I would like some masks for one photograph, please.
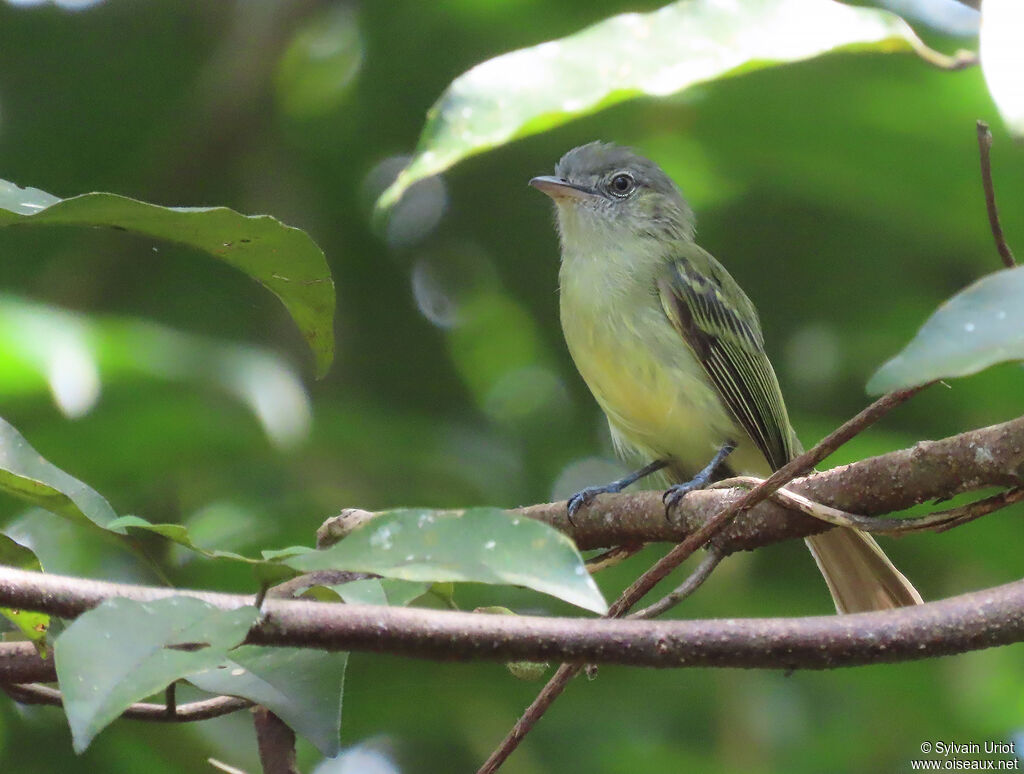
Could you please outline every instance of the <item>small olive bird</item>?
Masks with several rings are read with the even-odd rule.
[[[724,267],[694,241],[694,217],[676,184],[654,163],[623,147],[595,142],[570,150],[557,164],[554,176],[533,177],[530,184],[555,200],[561,245],[560,314],[565,339],[577,368],[606,415],[617,452],[626,460],[646,467],[609,485],[585,489],[569,500],[570,517],[596,494],[616,491],[655,471],[669,487],[665,499],[668,509],[687,492],[706,485],[717,473],[767,476],[800,451],[775,374],[766,354],[756,308]],[[840,613],[882,609],[922,603],[921,597],[868,534],[848,528],[835,528],[806,539]]]

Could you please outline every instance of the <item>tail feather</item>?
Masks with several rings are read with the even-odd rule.
[[[923,599],[907,578],[896,568],[871,536],[858,530],[847,528],[836,528],[824,533],[806,538],[806,542],[827,584],[839,614],[889,609],[923,603]]]

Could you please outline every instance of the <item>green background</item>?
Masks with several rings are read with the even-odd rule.
[[[44,385],[0,358],[0,411],[46,458],[108,496],[117,512],[188,524],[211,547],[248,552],[310,541],[318,524],[344,507],[519,505],[564,495],[616,471],[602,419],[567,356],[557,322],[557,247],[549,201],[525,185],[571,147],[597,138],[629,144],[657,160],[679,181],[698,214],[699,242],[723,261],[756,302],[794,423],[807,446],[866,404],[863,384],[878,366],[902,347],[937,304],[1000,263],[988,230],[979,178],[974,120],[993,123],[995,179],[1008,240],[1024,252],[1024,150],[1005,135],[978,68],[950,74],[931,69],[910,55],[842,54],[709,84],[665,100],[637,100],[469,160],[412,193],[385,234],[371,228],[371,203],[416,141],[426,110],[453,78],[487,57],[563,35],[618,11],[656,9],[655,2],[550,3],[539,0],[397,0],[348,6],[323,3],[116,2],[75,10],[0,4],[0,178],[65,196],[102,189],[166,205],[214,206],[272,215],[309,232],[327,254],[338,289],[336,362],[325,380],[313,382],[311,358],[279,302],[241,274],[196,252],[105,231],[0,229],[0,291],[87,314],[152,320],[179,331],[271,349],[302,371],[312,400],[313,422],[304,443],[275,447],[245,407],[204,384],[111,373],[94,410],[72,421],[58,411]],[[919,663],[812,673],[602,668],[597,680],[574,682],[506,766],[508,772],[765,771],[906,771],[924,741],[1011,740],[1024,729],[1021,646]],[[512,679],[501,664],[440,664],[358,653],[349,661],[342,743],[386,751],[402,772],[472,771],[540,687]],[[247,714],[186,727],[118,721],[76,759],[59,709],[21,708],[0,697],[0,771],[202,772],[210,756],[256,772],[255,743]],[[950,532],[885,543],[896,562],[931,600],[1019,578],[1022,530],[1020,506]],[[1024,380],[1019,365],[1006,365],[926,391],[835,455],[836,464],[1018,416]],[[730,558],[675,616],[724,617],[828,613],[832,604],[803,544],[796,542]],[[157,580],[136,559],[62,521],[3,498],[0,513],[5,532],[30,542],[51,571],[149,583]],[[253,589],[247,570],[197,561],[154,540],[149,546],[176,584],[231,590]],[[456,594],[461,607],[498,603],[523,612],[570,613],[569,607],[524,591],[471,587]],[[660,553],[653,547],[599,580],[610,598]],[[303,770],[314,768],[316,751],[300,741]],[[936,42],[947,51],[972,40]]]

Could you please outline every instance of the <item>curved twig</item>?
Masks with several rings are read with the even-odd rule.
[[[159,722],[191,722],[215,718],[254,706],[252,701],[231,696],[218,696],[213,698],[177,705],[172,713],[167,705],[151,703],[133,703],[122,713],[122,717],[139,720]],[[63,706],[63,695],[58,689],[33,683],[26,684],[0,684],[0,688],[19,703],[40,705]]]
[[[976,126],[980,160],[980,164],[986,209],[992,234],[999,254],[1005,266],[1014,267],[1016,262],[1011,249],[1006,241],[1001,225],[996,201],[991,169],[990,154],[992,142],[992,136],[988,123],[978,119]]]
[[[631,619],[652,619],[661,615],[688,597],[702,585],[722,560],[725,556],[715,545],[709,545],[705,557],[681,585],[654,604],[629,614],[626,618]]]
[[[1024,500],[1024,488],[1014,488],[971,503],[917,517],[895,518],[878,518],[858,515],[818,503],[786,488],[780,488],[769,498],[782,505],[835,526],[854,528],[867,532],[892,536],[928,531],[942,532]],[[759,485],[765,479],[749,476],[740,476],[717,482],[712,486],[719,489],[740,485],[751,487]]]

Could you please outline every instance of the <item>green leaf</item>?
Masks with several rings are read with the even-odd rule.
[[[228,650],[241,642],[259,614],[255,607],[244,607],[225,612],[194,598],[182,596],[145,603],[113,598],[78,617],[55,641],[55,664],[76,753],[84,751],[95,736],[130,705],[163,689],[172,682],[214,667],[225,660]],[[197,645],[196,649],[175,649],[187,645]]]
[[[378,201],[378,210],[389,208],[415,182],[443,171],[464,158],[641,95],[665,96],[704,82],[750,70],[811,58],[838,49],[903,50],[919,42],[905,22],[887,11],[850,7],[824,0],[682,0],[646,14],[631,13],[612,17],[564,38],[512,52],[484,62],[455,79],[429,112],[414,157]]]
[[[1024,359],[1024,265],[993,273],[979,280],[948,300],[933,313],[906,347],[877,371],[867,383],[867,393],[874,395],[914,387],[939,379],[970,375],[1000,362]]]
[[[160,535],[162,537],[210,559],[227,559],[252,564],[264,564],[261,560],[253,559],[231,551],[205,549],[194,542],[186,526],[181,524],[165,523],[152,523],[140,517],[132,515],[128,515],[117,518],[105,527],[110,531],[120,535],[128,535],[134,530]]]
[[[4,607],[0,607],[0,614],[10,621],[45,654],[45,641],[50,619],[46,614]],[[30,549],[18,543],[6,535],[0,534],[0,566],[4,566],[33,571],[42,571],[41,563]]]
[[[15,428],[0,418],[0,489],[29,503],[80,523],[97,525],[104,528],[117,517],[108,501],[94,490],[50,463],[31,447]]]
[[[318,378],[325,374],[333,357],[333,319],[335,300],[334,284],[323,253],[305,232],[285,225],[271,216],[245,216],[224,207],[206,208],[164,207],[109,193],[89,193],[62,200],[38,189],[20,188],[9,182],[0,180],[0,227],[22,224],[105,227],[169,241],[202,251],[246,273],[276,295],[289,311],[314,354]]]
[[[380,515],[326,550],[312,552],[286,560],[286,564],[302,572],[325,569],[371,572],[387,577],[418,581],[462,581],[526,586],[595,612],[604,613],[608,607],[569,537],[539,521],[511,516],[498,508],[474,508],[460,513],[423,510],[397,510]]]
[[[246,645],[234,649],[225,663],[190,676],[187,680],[205,691],[247,698],[272,710],[290,727],[313,743],[324,756],[332,757],[338,753],[344,679],[348,653],[332,653],[300,648],[276,648]]]
[[[1024,48],[1021,44],[1021,32],[1024,27],[1024,5],[1018,0],[986,0],[983,7],[980,40],[980,54],[982,69],[992,98],[1010,132],[1019,137],[1024,135],[1024,79],[1020,76],[1024,69]]]
[[[392,578],[369,578],[328,586],[345,602],[351,604],[362,604],[400,606],[406,605],[429,591],[430,583],[404,580]]]

